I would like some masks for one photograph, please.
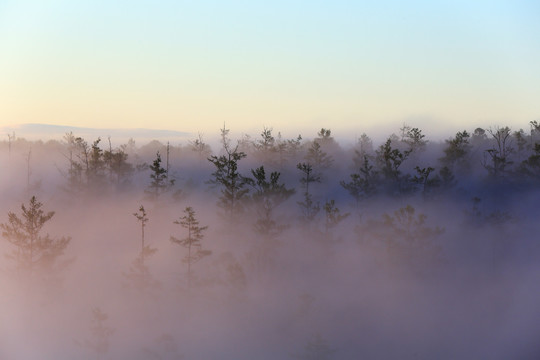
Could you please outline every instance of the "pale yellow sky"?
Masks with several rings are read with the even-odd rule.
[[[308,2],[240,3],[219,4],[203,1],[197,4],[166,2],[155,5],[136,0],[128,6],[101,1],[83,3],[57,0],[46,3],[25,0],[0,2],[0,125],[35,123],[108,128],[153,128],[195,132],[217,133],[223,123],[239,132],[257,133],[264,125],[285,133],[314,132],[321,127],[330,127],[337,133],[357,133],[376,128],[388,128],[390,132],[403,122],[425,127],[430,132],[493,125],[509,125],[515,128],[526,127],[529,121],[540,118],[540,8],[535,2],[479,2],[473,5],[464,1],[442,6],[416,0],[405,5],[393,0],[377,5],[344,1],[328,4]]]

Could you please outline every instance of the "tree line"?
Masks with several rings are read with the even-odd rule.
[[[141,202],[139,209],[125,209],[140,229],[140,238],[132,243],[140,250],[123,276],[128,285],[144,293],[158,292],[162,282],[150,269],[152,258],[158,250],[146,231],[152,219],[148,210],[149,206],[171,205],[179,215],[170,221],[179,231],[170,234],[168,242],[182,250],[177,260],[184,265],[186,289],[200,288],[205,281],[197,273],[208,259],[219,256],[207,243],[206,235],[209,228],[217,227],[231,239],[241,232],[249,234],[249,245],[244,257],[226,262],[228,281],[245,287],[248,281],[273,270],[287,241],[292,241],[289,233],[300,232],[330,254],[331,248],[345,237],[354,239],[362,248],[382,253],[385,261],[414,274],[421,274],[447,261],[444,246],[439,240],[445,231],[444,227],[433,223],[423,209],[425,204],[452,199],[460,200],[466,219],[476,226],[504,224],[513,218],[507,210],[482,207],[483,203],[496,202],[504,196],[536,191],[540,175],[540,123],[531,121],[529,130],[512,131],[509,127],[477,128],[472,131],[463,130],[441,142],[430,142],[420,129],[405,125],[376,147],[368,135],[362,134],[351,148],[344,148],[334,138],[330,129],[322,128],[311,141],[300,136],[288,140],[266,127],[256,139],[246,136],[234,141],[225,125],[220,131],[220,149],[214,152],[201,134],[182,147],[154,142],[145,155],[132,141],[114,148],[109,138],[105,147],[100,137],[91,143],[71,133],[53,145],[62,154],[63,164],[57,168],[62,181],[58,191],[76,200],[125,193]],[[68,254],[72,236],[50,236],[43,228],[54,218],[55,211],[46,211],[39,197],[44,191],[30,180],[34,173],[30,146],[26,158],[28,201],[21,204],[19,212],[9,210],[6,221],[0,223],[3,239],[9,246],[8,260],[17,276],[46,279],[45,274],[59,274],[69,265]],[[199,217],[197,197],[210,198],[220,222],[211,222]],[[334,356],[324,339],[318,335],[306,348],[306,355],[316,343],[325,359]],[[111,329],[102,325],[108,316],[97,307],[93,312],[100,331],[112,336]],[[9,134],[9,156],[13,157],[14,148],[32,144]],[[378,202],[389,204],[381,214],[373,210]],[[95,352],[103,353],[108,346],[100,344]]]

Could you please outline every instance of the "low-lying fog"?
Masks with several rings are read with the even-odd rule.
[[[0,143],[0,254],[0,359],[487,359],[538,359],[540,355],[540,252],[539,241],[540,127],[533,121],[530,133],[501,127],[448,134],[448,141],[433,142],[418,129],[406,125],[382,143],[374,143],[364,134],[354,147],[341,146],[327,129],[286,140],[270,129],[248,138],[222,129],[222,147],[210,148],[202,137],[180,144],[129,142],[116,148],[105,139],[84,139],[73,133],[52,141],[29,141],[11,136]]]

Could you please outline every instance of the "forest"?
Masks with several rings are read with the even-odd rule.
[[[364,132],[352,146],[341,145],[328,127],[287,139],[271,127],[264,127],[258,135],[235,135],[224,125],[220,131],[220,144],[211,146],[200,133],[184,143],[153,141],[140,145],[135,138],[117,146],[111,138],[86,139],[69,132],[60,139],[30,141],[9,133],[0,143],[0,359],[314,359],[538,359],[540,355],[540,241],[540,122],[531,121],[523,131],[504,126],[464,129],[440,141],[431,139],[420,129],[406,124],[377,144]]]

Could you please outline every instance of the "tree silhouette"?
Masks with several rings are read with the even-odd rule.
[[[354,151],[353,163],[355,168],[360,168],[364,165],[366,157],[369,159],[373,157],[373,143],[371,139],[367,134],[363,133],[360,137],[357,142],[357,147]]]
[[[401,130],[406,132],[402,136],[402,142],[408,145],[408,150],[410,153],[414,153],[425,150],[427,144],[427,140],[424,140],[425,136],[420,129],[416,128],[412,128],[406,125]]]
[[[72,132],[69,132],[64,135],[65,146],[67,147],[68,155],[65,155],[69,162],[69,168],[66,174],[62,173],[67,179],[68,182],[66,190],[74,194],[82,192],[87,184],[88,162],[88,157],[89,151],[88,144],[80,137],[75,137]]]
[[[102,138],[99,138],[93,142],[93,143],[88,154],[88,162],[87,181],[89,186],[91,190],[95,192],[103,190],[104,180],[104,174],[106,163],[104,157],[103,150],[98,146]]]
[[[272,134],[272,128],[264,127],[260,135],[261,139],[257,140],[253,145],[255,149],[255,153],[260,160],[266,162],[270,162],[273,160],[273,156],[278,150],[274,136]]]
[[[493,178],[503,177],[507,171],[507,167],[513,163],[509,156],[513,150],[510,143],[511,139],[511,131],[509,127],[505,127],[501,128],[497,128],[487,130],[495,142],[494,146],[484,152],[484,158],[482,164]]]
[[[156,158],[153,162],[149,167],[152,172],[150,173],[151,182],[149,186],[145,192],[149,195],[152,200],[158,200],[160,195],[167,189],[169,185],[167,182],[167,169],[163,168],[161,164],[162,160],[159,151],[156,154]]]
[[[258,233],[272,237],[277,237],[283,228],[277,225],[272,214],[277,207],[295,193],[295,190],[286,188],[285,184],[279,182],[280,176],[280,172],[272,172],[268,180],[263,166],[262,166],[251,171],[254,178],[250,179],[250,184],[254,189],[251,199],[258,215],[258,219],[255,228]]]
[[[155,288],[159,286],[159,282],[154,279],[151,275],[145,261],[157,252],[157,249],[145,244],[145,230],[146,224],[149,220],[146,212],[144,206],[141,205],[138,211],[133,214],[141,224],[141,249],[139,254],[130,267],[130,272],[125,275],[135,288],[143,292],[151,288]]]
[[[334,161],[332,156],[323,151],[319,142],[315,140],[308,149],[308,153],[305,158],[307,162],[313,164],[319,168],[326,169],[330,167]]]
[[[311,164],[307,163],[299,163],[296,168],[302,172],[302,176],[300,179],[301,186],[304,188],[304,201],[297,203],[301,208],[302,212],[302,216],[305,223],[309,223],[314,220],[320,209],[319,203],[313,201],[313,197],[309,190],[309,184],[321,181],[319,174],[315,173]]]
[[[188,253],[182,260],[183,263],[187,264],[187,269],[188,287],[191,287],[192,269],[192,265],[199,261],[203,258],[211,254],[211,250],[203,250],[202,247],[201,241],[204,237],[203,233],[209,226],[200,226],[198,221],[195,216],[195,212],[192,207],[186,207],[184,211],[185,215],[174,221],[173,223],[179,225],[187,230],[188,233],[186,237],[179,239],[175,237],[171,236],[170,241],[188,249]]]
[[[395,191],[396,189],[401,192],[406,179],[402,178],[400,167],[404,161],[408,158],[412,151],[410,149],[402,152],[397,148],[392,148],[392,140],[390,137],[376,152],[377,156],[376,159],[379,166],[380,172],[386,185],[390,191]]]
[[[189,142],[192,151],[197,153],[198,154],[199,164],[202,164],[204,158],[205,159],[211,155],[211,149],[209,145],[204,142],[203,137],[201,133],[199,133],[197,138],[194,140],[190,140]]]
[[[251,170],[253,178],[249,181],[254,190],[251,197],[251,202],[257,215],[257,219],[254,227],[257,234],[261,235],[255,241],[253,248],[249,253],[248,256],[257,270],[261,271],[269,266],[279,244],[278,238],[283,231],[290,225],[286,224],[280,224],[276,218],[274,213],[276,208],[294,194],[296,190],[286,188],[285,184],[280,182],[280,172],[271,172],[269,179],[267,178],[265,170],[263,166]]]
[[[119,149],[115,150],[109,149],[103,153],[103,160],[107,165],[109,172],[110,181],[117,186],[117,188],[129,182],[129,177],[134,173],[134,166],[127,161],[128,157],[126,150],[126,145],[122,145]]]
[[[237,215],[243,211],[243,206],[241,202],[249,191],[246,187],[248,180],[238,172],[238,162],[247,156],[244,152],[238,151],[238,145],[232,149],[227,135],[229,130],[224,128],[222,131],[222,142],[226,154],[219,156],[212,155],[208,160],[214,165],[216,170],[212,174],[212,179],[207,182],[213,186],[217,186],[221,187],[221,195],[218,202],[218,206],[224,210],[226,219],[232,225],[236,220]]]
[[[470,136],[468,132],[464,130],[464,131],[456,133],[455,138],[446,141],[447,146],[444,150],[445,156],[439,159],[443,164],[453,171],[458,163],[463,166],[464,162],[465,164],[466,157],[470,151],[471,147],[469,140]],[[466,170],[465,166],[462,170]]]
[[[350,175],[351,182],[340,181],[340,185],[349,192],[349,194],[355,199],[357,207],[360,201],[374,195],[377,189],[377,182],[378,174],[370,163],[367,155],[364,155],[364,159],[363,164],[358,173],[354,173]]]
[[[533,152],[526,160],[522,161],[520,168],[520,172],[530,179],[535,182],[540,179],[540,143],[535,143],[534,147]]]
[[[21,205],[22,212],[21,217],[12,212],[8,212],[8,222],[0,224],[2,231],[2,236],[11,244],[15,246],[15,250],[8,256],[16,262],[18,271],[31,274],[38,271],[52,270],[56,264],[56,260],[63,254],[72,238],[68,237],[52,238],[49,234],[43,235],[42,230],[46,223],[51,220],[55,213],[54,211],[46,212],[42,209],[43,204],[37,201],[36,197],[32,196],[28,205]]]
[[[335,200],[333,199],[329,201],[326,201],[324,206],[325,216],[325,233],[328,238],[330,230],[334,228],[338,225],[350,215],[350,213],[346,213],[342,214],[339,208],[335,204]]]
[[[440,228],[427,226],[426,221],[427,217],[425,214],[417,213],[415,208],[410,205],[408,205],[395,211],[392,214],[384,213],[381,220],[371,220],[356,229],[363,243],[370,241],[385,245],[387,254],[390,261],[396,265],[400,265],[412,270],[420,270],[428,268],[443,260],[441,247],[434,241],[444,230]]]
[[[412,179],[413,183],[417,184],[419,187],[423,196],[427,196],[429,194],[431,187],[435,186],[439,183],[439,179],[436,177],[428,178],[435,169],[433,167],[421,168],[417,165],[415,168],[416,173]]]

